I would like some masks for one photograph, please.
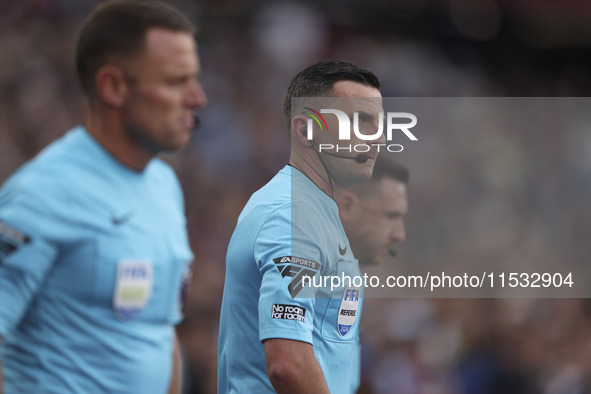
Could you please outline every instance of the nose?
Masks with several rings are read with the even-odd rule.
[[[378,137],[375,143],[378,144],[384,144],[386,143],[386,139],[384,131],[383,134],[382,132],[379,138]]]
[[[186,97],[186,105],[193,109],[203,108],[207,103],[207,97],[201,85],[198,80],[193,80],[190,86],[189,91]]]
[[[404,222],[402,219],[396,222],[393,226],[390,233],[390,240],[393,242],[404,242],[406,237]]]

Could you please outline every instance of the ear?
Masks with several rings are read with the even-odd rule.
[[[292,118],[291,123],[291,133],[292,145],[296,140],[300,144],[306,147],[312,147],[312,141],[308,140],[308,129],[307,131],[308,118],[303,115],[297,115]]]
[[[128,85],[123,72],[119,67],[109,64],[107,64],[99,68],[95,76],[95,83],[97,94],[101,101],[112,107],[119,108],[124,104],[128,91]]]
[[[357,197],[354,193],[349,190],[347,190],[342,196],[338,203],[339,213],[340,218],[343,224],[352,222],[353,211],[357,202]]]

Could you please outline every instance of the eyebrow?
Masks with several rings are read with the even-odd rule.
[[[364,111],[355,111],[358,112],[359,119],[363,119],[365,120],[370,119],[374,119],[378,117],[372,113],[371,113]]]

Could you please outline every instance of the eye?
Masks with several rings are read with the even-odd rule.
[[[173,86],[181,86],[187,84],[190,79],[189,77],[185,76],[179,76],[181,77],[176,77],[168,79],[167,81],[168,85]]]
[[[365,112],[361,112],[360,114],[359,112],[359,124],[361,125],[365,125],[372,126],[378,123],[377,121],[377,117],[376,117],[371,114]]]

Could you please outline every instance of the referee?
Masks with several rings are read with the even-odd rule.
[[[373,266],[382,264],[396,255],[395,245],[404,241],[406,237],[405,231],[404,218],[408,210],[407,191],[407,186],[410,177],[408,168],[392,157],[393,153],[383,153],[378,156],[374,168],[372,178],[368,181],[353,186],[345,191],[338,204],[340,217],[356,258],[361,265]]]
[[[87,108],[85,123],[67,132],[9,178],[0,191],[0,326],[3,385],[5,393],[153,393],[180,392],[178,350],[173,326],[179,322],[183,289],[188,285],[192,256],[187,237],[181,189],[173,170],[155,156],[160,152],[177,150],[188,143],[194,124],[193,110],[205,106],[206,98],[196,78],[200,68],[193,37],[194,27],[184,16],[170,6],[158,2],[106,1],[97,6],[84,23],[76,46],[76,65]]]
[[[347,187],[370,178],[377,153],[375,146],[359,160],[352,153],[330,154],[318,150],[319,144],[338,143],[338,122],[335,116],[326,116],[327,128],[322,131],[318,128],[310,129],[305,107],[296,108],[292,114],[292,97],[306,98],[303,105],[319,112],[317,97],[370,98],[364,113],[364,124],[375,132],[381,107],[378,77],[368,71],[344,61],[323,61],[305,69],[292,80],[284,100],[283,109],[292,144],[290,162],[269,183],[252,195],[240,216],[228,248],[226,263],[226,275],[221,314],[218,356],[218,393],[351,393],[356,383],[358,329],[362,306],[363,288],[349,286],[332,289],[323,288],[313,292],[301,286],[301,276],[359,275],[360,271],[338,216],[337,202]],[[358,143],[354,137],[349,143]]]
[[[353,251],[361,266],[373,266],[382,264],[396,256],[395,245],[404,241],[406,235],[405,231],[404,218],[408,210],[407,190],[410,174],[407,167],[392,157],[392,153],[382,153],[377,158],[373,171],[372,178],[368,181],[357,184],[346,190],[339,202],[339,215]],[[358,375],[353,386],[358,387],[361,383],[361,345],[357,350]]]

